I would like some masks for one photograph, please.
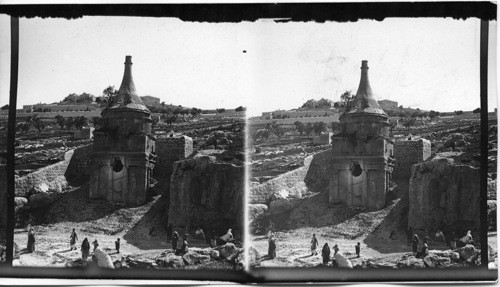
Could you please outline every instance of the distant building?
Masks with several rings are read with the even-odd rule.
[[[152,106],[159,105],[160,103],[160,98],[149,96],[142,96],[144,97],[140,97],[143,103],[147,106]]]
[[[379,100],[381,101],[377,101],[380,106],[383,110],[394,110],[398,108],[398,102],[389,100]]]

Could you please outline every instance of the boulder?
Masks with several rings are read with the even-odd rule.
[[[477,252],[477,251],[473,245],[469,244],[465,246],[457,249],[455,251],[460,255],[460,259],[465,260],[467,260],[474,256]]]
[[[68,184],[66,180],[66,177],[61,175],[62,176],[58,176],[48,183],[48,187],[49,187],[48,191],[59,193],[63,192],[64,188],[66,188]]]
[[[15,207],[15,211],[17,211],[21,209],[28,203],[28,199],[24,197],[15,197],[14,199]]]
[[[234,244],[232,243],[226,243],[226,244],[219,246],[218,245],[215,249],[220,252],[219,253],[221,258],[225,259],[235,255],[238,250]]]
[[[219,260],[220,255],[219,251],[215,250],[212,250],[210,254],[210,255],[212,258],[217,260],[218,258]]]
[[[262,214],[267,211],[268,207],[267,205],[263,204],[250,204],[248,205],[249,213],[249,220],[252,221],[254,220]]]
[[[272,214],[273,212],[273,214],[286,212],[292,210],[294,206],[291,201],[292,200],[286,199],[280,199],[273,201],[270,203],[270,207],[269,209]]]
[[[133,255],[127,256],[125,260],[128,266],[132,268],[145,269],[150,268],[157,262],[153,259],[142,256],[139,254],[136,255]]]
[[[158,266],[165,268],[181,268],[185,266],[184,262],[183,257],[175,255],[174,253],[168,253],[163,256],[156,259],[156,262]]]
[[[38,208],[46,206],[51,204],[55,201],[54,196],[52,193],[44,192],[39,192],[41,193],[32,194],[29,198],[29,206],[33,208]]]
[[[30,194],[45,193],[47,193],[49,190],[49,185],[47,183],[43,182],[35,186],[30,190]]]
[[[396,266],[399,268],[413,268],[418,269],[425,268],[425,265],[423,260],[415,257],[413,254],[408,253],[404,255],[397,261]]]
[[[480,196],[479,185],[480,177],[479,168],[454,163],[453,159],[447,158],[436,158],[432,160],[413,165],[410,181],[409,192],[409,220],[408,225],[415,229],[438,229],[442,226],[450,226],[457,225],[469,229],[480,229]]]
[[[210,261],[210,256],[201,254],[191,251],[190,251],[185,254],[182,257],[184,261],[185,265],[195,265],[204,263]]]
[[[451,263],[451,259],[449,257],[445,257],[439,256],[435,253],[429,253],[428,255],[423,258],[423,260],[425,267],[429,268],[438,267],[442,267],[447,266]]]
[[[97,247],[94,251],[94,256],[97,262],[97,266],[103,268],[105,268],[114,269],[114,265],[109,255],[104,251],[101,248]]]
[[[260,265],[260,262],[261,256],[257,249],[256,249],[253,247],[249,247],[248,253],[249,259],[249,264],[252,266],[256,266]]]
[[[335,259],[338,266],[338,267],[343,268],[353,268],[353,266],[350,260],[341,252],[337,252],[334,256]]]
[[[449,253],[451,254],[450,256],[451,260],[458,261],[460,258],[460,256],[458,252],[453,252]]]
[[[235,263],[235,268],[237,271],[245,269],[244,268],[244,252],[242,251],[240,251],[237,257],[236,257],[234,261]]]

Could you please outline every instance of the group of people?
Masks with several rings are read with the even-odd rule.
[[[189,251],[189,235],[187,226],[184,230],[182,238],[176,230],[175,232],[170,224],[167,228],[167,242],[171,241],[171,245],[176,255],[183,255]],[[234,240],[232,229],[228,229],[228,231],[223,236],[210,238],[210,236],[206,236],[204,232],[201,227],[198,227],[194,234],[193,238],[195,239],[204,240],[213,247],[225,244]],[[215,231],[211,233],[215,236]],[[181,245],[178,243],[182,241]]]
[[[28,233],[27,252],[31,253],[35,251],[35,234],[32,227],[30,225]],[[86,261],[90,253],[90,244],[88,238],[84,238],[81,245],[82,259]],[[70,236],[70,250],[77,250],[76,244],[78,240],[78,236],[74,227]],[[120,237],[115,242],[115,248],[117,253],[120,253]],[[99,245],[97,239],[93,241],[94,251]]]
[[[272,232],[268,232],[269,239],[268,240],[268,257],[273,260],[276,256],[276,241],[274,232],[270,231]],[[327,265],[330,260],[331,250],[328,244],[329,243],[325,243],[322,249],[322,254],[323,264]],[[318,255],[317,250],[319,243],[314,233],[310,242],[311,256],[314,256]],[[360,258],[361,246],[359,241],[355,246],[355,252],[358,258]],[[339,247],[336,243],[333,248],[335,256],[339,251]]]
[[[448,246],[452,249],[460,248],[468,244],[472,244],[473,242],[471,231],[469,230],[466,235],[458,240],[455,240],[455,235],[453,232],[451,238],[447,242],[445,235],[441,230],[437,230],[435,235],[434,240],[438,242],[442,242]],[[418,247],[420,243],[420,237],[415,233],[413,233],[412,243],[412,249],[413,253],[415,253],[417,258],[423,258],[429,254],[428,249],[429,249],[428,245],[430,238],[426,229],[422,241],[422,249],[418,252]]]

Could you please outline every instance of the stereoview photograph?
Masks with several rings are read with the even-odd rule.
[[[245,107],[234,86],[237,82],[232,75],[237,75],[237,54],[229,55],[234,28],[208,24],[186,23],[176,19],[120,17],[85,17],[80,19],[20,19],[19,88],[17,102],[14,257],[13,266],[84,268],[94,266],[115,269],[243,269],[244,151]]]
[[[488,100],[488,234],[481,233],[480,210],[480,172],[481,143],[479,47],[480,19],[461,20],[424,18],[416,19],[391,18],[380,22],[367,20],[353,23],[265,23],[260,27],[265,31],[266,61],[259,62],[262,79],[266,79],[250,107],[249,131],[250,177],[249,204],[250,235],[249,258],[251,267],[317,267],[373,269],[380,268],[443,268],[481,266],[481,252],[488,251],[490,268],[497,267],[496,204],[497,128],[496,85],[489,92],[493,97]],[[488,235],[488,246],[481,246],[480,238]],[[489,52],[494,54],[496,49],[495,38]],[[489,28],[496,32],[496,21]]]

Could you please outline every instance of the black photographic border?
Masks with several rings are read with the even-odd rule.
[[[264,18],[274,18],[276,22],[296,21],[301,22],[313,21],[322,23],[326,21],[345,22],[369,19],[381,21],[389,17],[421,18],[430,17],[450,17],[454,19],[465,19],[473,17],[481,19],[480,74],[481,118],[481,175],[480,182],[481,234],[487,234],[487,172],[488,112],[487,108],[488,42],[488,21],[497,19],[497,5],[490,2],[385,2],[383,3],[317,3],[195,4],[126,4],[10,5],[0,5],[0,13],[11,15],[11,67],[9,116],[7,144],[7,195],[8,199],[7,260],[11,264],[13,255],[14,199],[15,130],[19,49],[19,18],[52,17],[74,19],[86,16],[127,16],[150,17],[174,17],[184,21],[206,22],[210,23],[252,21]],[[0,268],[0,277],[8,277],[23,278],[27,275],[34,278],[115,279],[178,279],[228,281],[245,283],[258,282],[398,282],[436,281],[490,281],[498,279],[498,271],[487,269],[487,248],[483,248],[481,255],[482,265],[474,268],[418,270],[399,269],[395,270],[350,270],[326,268],[278,268],[252,269],[247,273],[242,271],[198,270],[129,270],[77,269],[26,267],[13,267],[8,264]],[[481,246],[487,246],[487,236],[481,236]]]

